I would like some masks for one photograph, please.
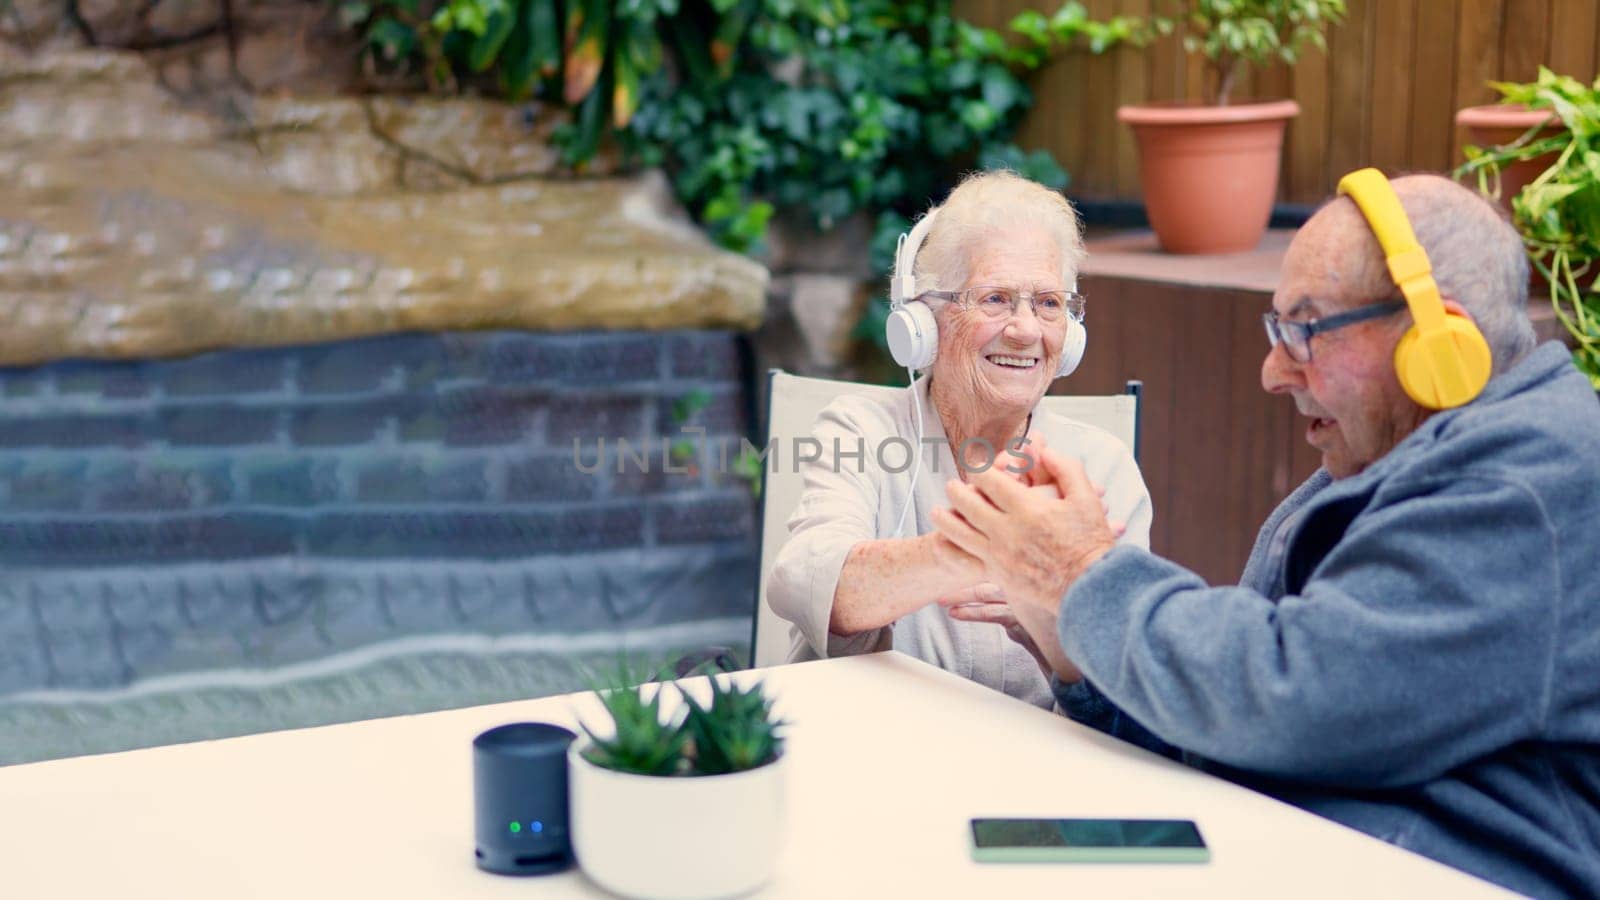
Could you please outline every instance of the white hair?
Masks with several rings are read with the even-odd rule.
[[[990,236],[1018,229],[1036,228],[1051,236],[1059,249],[1063,285],[1076,286],[1079,265],[1085,256],[1081,220],[1072,205],[1059,193],[1007,170],[973,173],[964,178],[939,207],[930,232],[912,265],[918,290],[960,290],[969,275],[972,254]]]

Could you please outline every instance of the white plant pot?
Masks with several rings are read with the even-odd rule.
[[[582,870],[604,889],[631,898],[717,898],[737,896],[757,889],[770,879],[780,847],[786,818],[784,782],[785,757],[754,770],[723,775],[660,777],[618,772],[595,765],[581,755],[587,741],[574,742],[568,753],[572,847]]]

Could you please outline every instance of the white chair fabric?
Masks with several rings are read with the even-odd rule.
[[[782,438],[774,443],[779,458],[776,466],[768,458],[762,495],[760,566],[752,649],[753,666],[761,667],[786,663],[791,644],[791,624],[777,615],[767,602],[766,583],[771,566],[788,536],[787,521],[798,503],[804,478],[796,472],[792,454],[794,438],[810,435],[819,412],[840,395],[889,396],[903,389],[799,376],[775,369],[768,372],[768,434]],[[1128,382],[1128,393],[1104,396],[1047,396],[1040,402],[1043,410],[1104,429],[1125,442],[1136,456],[1138,448],[1139,382]]]

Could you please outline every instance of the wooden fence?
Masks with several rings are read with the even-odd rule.
[[[1251,76],[1237,93],[1241,96],[1292,96],[1304,110],[1290,128],[1280,183],[1281,201],[1314,204],[1329,194],[1341,174],[1370,163],[1391,170],[1447,170],[1461,161],[1461,138],[1452,122],[1457,109],[1495,100],[1487,80],[1531,81],[1540,65],[1592,82],[1600,52],[1600,0],[1348,0],[1348,19],[1330,33],[1328,54],[1312,52],[1292,68],[1279,64]],[[1073,177],[1072,193],[1082,198],[1138,198],[1137,151],[1129,131],[1115,120],[1117,106],[1151,100],[1200,99],[1205,74],[1197,58],[1185,54],[1176,35],[1144,49],[1121,49],[1097,58],[1083,51],[1066,54],[1032,78],[1037,101],[1020,134],[1022,146],[1049,148]],[[955,0],[957,13],[976,23],[999,27],[1024,8],[1053,12],[1058,0]],[[1093,15],[1145,14],[1164,5],[1153,0],[1085,0]]]

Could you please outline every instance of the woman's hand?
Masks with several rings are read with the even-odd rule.
[[[954,610],[959,608],[992,605],[1004,606],[1003,594],[999,586],[991,582],[982,581],[938,598],[936,602],[954,615]]]
[[[1037,606],[1054,616],[1066,591],[1087,568],[1113,548],[1118,537],[1115,527],[1107,522],[1103,491],[1090,483],[1080,462],[1045,450],[1040,459],[1052,484],[1028,487],[994,472],[977,473],[970,483],[948,482],[945,489],[952,506],[934,509],[930,515],[937,530],[960,549],[983,561],[990,579],[1001,583],[1014,607]]]
[[[1000,625],[1009,637],[1030,653],[1046,677],[1053,675],[1069,685],[1082,679],[1082,674],[1061,650],[1055,630],[1055,617],[1045,612],[1024,608],[1022,616],[1002,599],[1004,594],[997,585],[983,583],[966,590],[940,600],[951,617],[959,620]],[[963,596],[972,598],[962,603]]]
[[[1001,468],[1007,474],[1011,475],[1025,485],[1032,487],[1048,483],[1048,477],[1041,466],[1041,455],[1048,446],[1042,435],[1031,434],[1026,436],[1020,447],[1007,449],[1008,458]]]
[[[982,561],[958,547],[948,538],[935,530],[914,539],[923,542],[927,553],[944,584],[975,585],[984,579],[985,571]]]

